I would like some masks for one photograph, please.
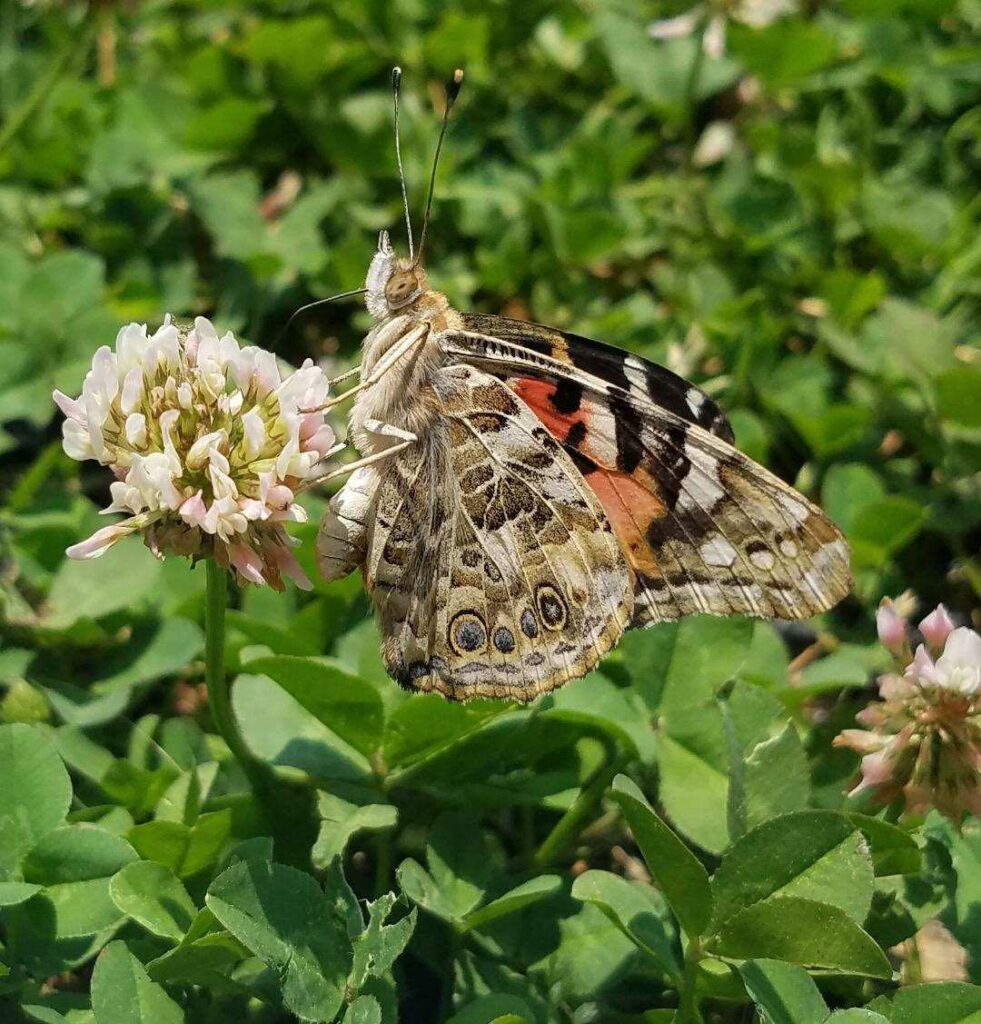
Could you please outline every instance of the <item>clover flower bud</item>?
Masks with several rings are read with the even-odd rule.
[[[68,549],[69,558],[96,558],[122,537],[137,532],[157,556],[213,557],[242,581],[282,589],[284,576],[309,589],[310,583],[291,551],[295,542],[285,533],[284,522],[304,522],[307,516],[295,497],[319,475],[321,463],[335,450],[335,438],[322,413],[329,385],[323,371],[307,360],[298,370],[283,376],[273,354],[253,346],[241,347],[230,331],[220,336],[208,320],[198,317],[190,330],[180,328],[168,317],[152,336],[144,325],[128,324],[117,335],[115,351],[104,345],[95,354],[79,398],[73,399],[56,390],[53,399],[65,416],[62,439],[66,453],[78,461],[92,459],[113,469],[112,502],[104,511],[125,513],[127,517]]]
[[[902,653],[906,645],[907,631],[906,624],[902,616],[898,612],[893,602],[888,598],[883,598],[876,613],[876,623],[879,640],[888,650],[897,655]]]
[[[943,650],[946,641],[951,632],[955,629],[955,624],[951,618],[945,606],[941,603],[919,623],[919,629],[932,650],[938,651]]]

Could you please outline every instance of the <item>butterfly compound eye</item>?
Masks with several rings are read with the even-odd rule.
[[[385,298],[391,308],[398,308],[406,304],[417,296],[419,289],[419,283],[413,271],[396,271],[389,279],[385,286]]]

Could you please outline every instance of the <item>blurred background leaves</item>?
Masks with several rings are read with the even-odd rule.
[[[875,939],[908,981],[937,979],[919,929],[936,917],[959,951],[957,977],[981,981],[981,861],[976,823],[960,833],[937,819],[909,832],[843,796],[858,760],[829,741],[853,716],[870,677],[888,666],[871,638],[878,599],[908,589],[976,625],[981,581],[981,355],[978,338],[981,4],[976,0],[810,0],[766,26],[747,25],[732,2],[698,9],[726,15],[724,54],[704,53],[697,33],[655,40],[651,23],[685,13],[687,4],[614,0],[268,0],[249,4],[7,1],[0,26],[0,712],[11,730],[0,749],[6,779],[21,779],[20,744],[51,779],[27,825],[0,844],[0,1008],[33,1020],[128,1024],[141,1001],[161,1019],[278,1021],[326,1007],[353,1023],[404,1020],[671,1020],[685,963],[670,889],[647,854],[640,829],[676,830],[706,871],[735,864],[757,828],[805,828],[824,813],[840,832],[848,885],[810,889],[706,930],[705,943],[744,962],[738,976],[710,957],[688,979],[720,1022],[790,1006],[820,1022],[837,1007],[869,1005],[864,1021],[961,1020],[981,1007],[975,987],[951,984],[925,1004],[910,988],[891,1001]],[[697,619],[628,636],[597,673],[526,709],[485,701],[461,707],[402,693],[385,676],[358,579],[298,595],[248,591],[229,617],[228,657],[242,729],[254,751],[276,769],[275,816],[249,798],[243,776],[211,729],[201,686],[202,573],[124,541],[97,563],[66,563],[63,548],[93,531],[110,481],[62,455],[50,389],[76,393],[93,352],[124,323],[200,314],[266,347],[300,304],[360,285],[380,229],[403,241],[391,128],[390,67],[404,67],[404,157],[417,224],[447,77],[460,65],[467,77],[443,159],[429,251],[430,276],[455,305],[545,322],[637,351],[701,383],[730,410],[739,446],[819,501],[849,535],[856,594],[812,628]],[[336,373],[355,361],[368,316],[353,302],[311,312],[280,343],[292,363],[310,355]],[[320,930],[262,916],[295,881],[294,866],[312,874],[330,906]],[[846,935],[815,985],[805,973],[814,901],[827,936]],[[632,805],[632,838],[605,792],[618,771],[630,771],[654,806]],[[308,569],[323,496],[310,496],[299,556]],[[802,940],[777,964],[768,937],[777,917]],[[74,785],[67,824],[62,763]]]

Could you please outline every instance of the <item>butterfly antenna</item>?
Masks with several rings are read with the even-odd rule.
[[[447,130],[451,111],[460,91],[464,75],[464,70],[457,68],[446,88],[446,101],[439,135],[433,161],[429,184],[428,193],[419,245],[418,256],[414,262],[421,262],[424,251],[427,232],[430,220],[438,164],[443,143]]]
[[[409,255],[410,259],[414,259],[414,243],[404,170],[402,161],[399,116],[399,105],[402,77],[402,69],[397,66],[392,69],[392,84],[394,111],[395,152],[402,197],[404,214],[407,232]]]
[[[313,308],[349,297],[360,295],[365,293],[367,289],[362,287],[344,292],[322,299],[308,303],[298,308],[289,318],[275,339],[270,347],[270,351],[274,351],[296,318]]]

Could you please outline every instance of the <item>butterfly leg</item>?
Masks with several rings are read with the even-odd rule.
[[[372,455],[348,463],[312,481],[313,484],[321,484],[354,472],[364,467],[370,466],[392,455],[400,453],[415,443],[415,435],[408,434],[408,439],[400,442]]]
[[[359,373],[360,371],[360,366],[356,366],[335,377],[329,379],[329,384],[331,387]]]
[[[422,324],[417,328],[411,331],[388,350],[371,371],[368,376],[357,385],[340,394],[328,400],[322,408],[326,410],[343,402],[378,382],[393,365],[414,347],[422,342],[428,337],[429,329],[426,324]]]
[[[412,432],[399,428],[376,419],[367,419],[364,423],[364,428],[371,433],[377,433],[387,437],[393,437],[404,441],[413,442],[417,440],[417,436]]]

